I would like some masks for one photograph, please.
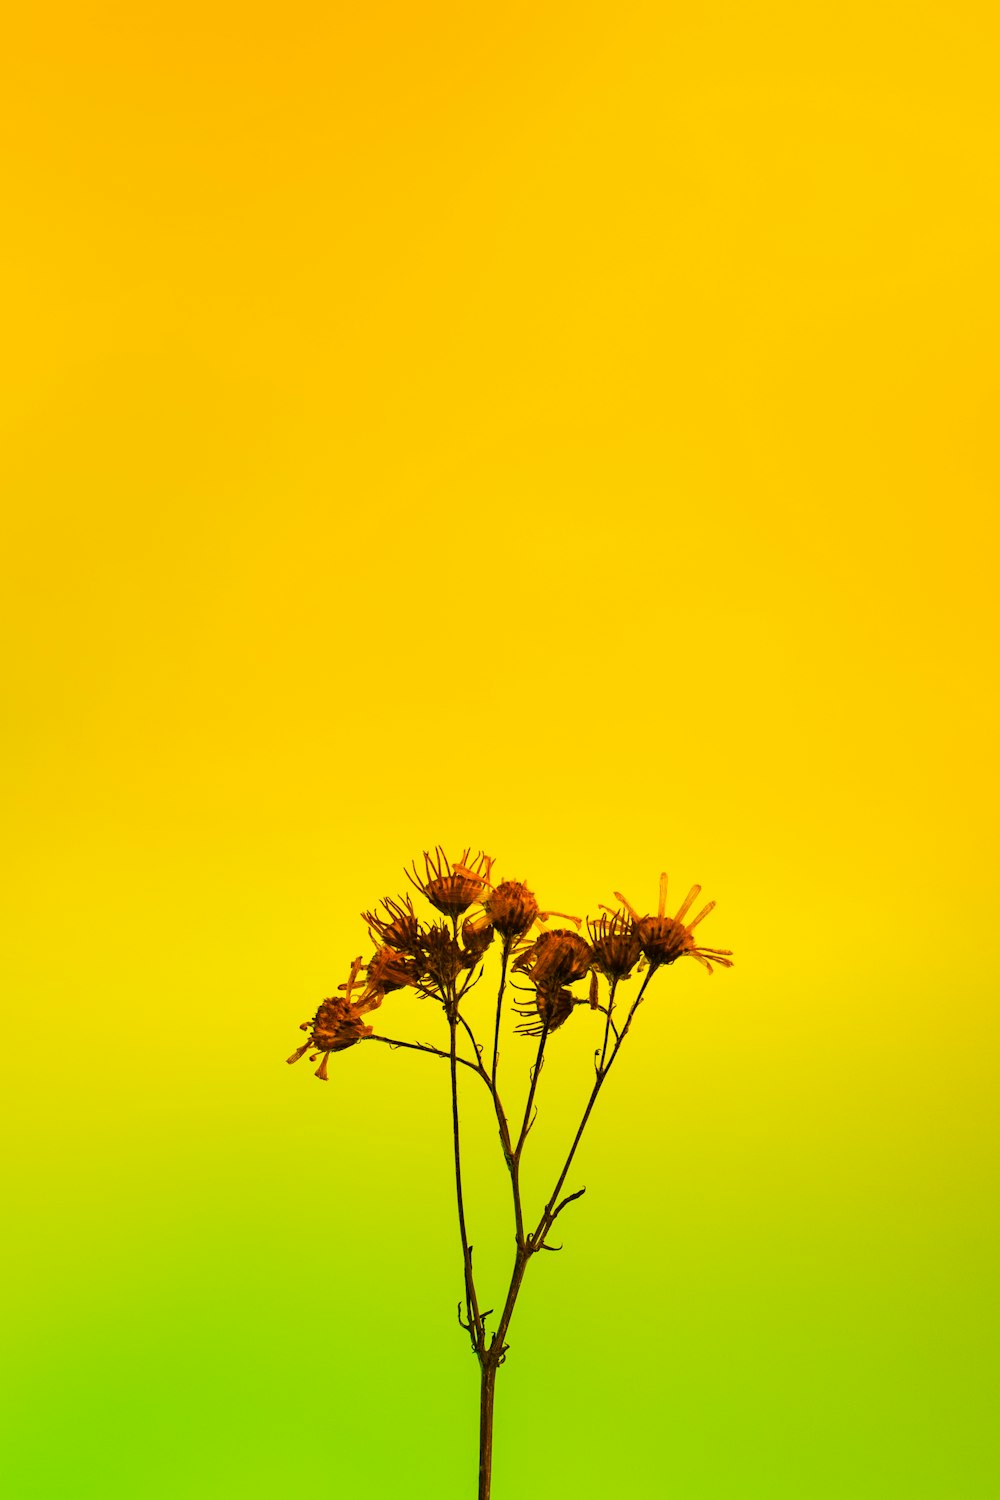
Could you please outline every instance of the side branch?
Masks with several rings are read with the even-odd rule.
[[[516,1257],[506,1300],[486,1355],[486,1362],[497,1365],[503,1362],[507,1350],[506,1337],[528,1262],[533,1254],[542,1250],[556,1251],[561,1247],[546,1245],[545,1239],[555,1219],[563,1209],[583,1195],[585,1188],[559,1199],[561,1191],[600,1090],[622,1044],[654,970],[649,969],[620,1033],[616,1032],[615,1044],[605,1064],[599,1071],[569,1153],[554,1189],[534,1233],[519,1237]],[[513,1170],[516,1176],[518,1162],[515,1156]]]
[[[498,1067],[499,1047],[499,1039],[503,996],[506,984],[507,968],[510,953],[511,941],[508,935],[504,940],[502,955],[500,983],[497,999],[492,1066],[490,1075],[492,1087],[495,1094]]]
[[[363,1041],[375,1041],[385,1043],[393,1049],[401,1047],[413,1050],[417,1050],[437,1056],[450,1062],[450,1053],[430,1045],[390,1038],[375,1034],[362,1038]],[[478,1073],[482,1071],[470,1061],[456,1054],[456,1061]]]
[[[598,1096],[625,1039],[636,1011],[643,998],[656,967],[651,967],[647,972],[639,991],[607,1061],[598,1071],[596,1079],[568,1155],[555,1186],[537,1227],[529,1242],[532,1251],[543,1248],[545,1238],[559,1209],[555,1207]],[[575,1193],[563,1201],[560,1208],[579,1195]]]

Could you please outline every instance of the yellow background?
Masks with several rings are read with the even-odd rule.
[[[736,950],[737,968],[710,978],[693,963],[660,975],[599,1106],[570,1184],[590,1191],[561,1218],[565,1251],[531,1266],[497,1393],[496,1500],[623,1495],[632,1500],[985,1500],[996,1491],[995,871],[998,126],[996,10],[982,3],[407,6],[83,4],[24,7],[5,44],[2,459],[9,683],[6,704],[10,1141],[10,1495],[138,1500],[472,1494],[477,1372],[453,1314],[460,1293],[443,1064],[369,1045],[339,1056],[328,1087],[282,1061],[366,940],[357,912],[401,887],[401,865],[430,844],[484,847],[551,906],[592,913],[616,888],[648,907],[661,868],[719,901],[703,941]],[[536,1200],[588,1086],[594,1018],[582,1012],[551,1042],[528,1185]],[[490,1122],[468,1096],[472,1232],[487,1306],[500,1295],[510,1239]],[[379,1012],[381,1029],[430,1039],[441,1019],[402,997]],[[507,1048],[515,1092],[528,1061]]]

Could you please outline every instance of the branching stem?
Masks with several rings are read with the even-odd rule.
[[[381,1042],[386,1044],[393,1048],[401,1047],[413,1050],[417,1050],[437,1056],[447,1061],[450,1057],[450,1053],[427,1044],[403,1041],[376,1034],[373,1034],[361,1040]],[[460,1056],[456,1056],[456,1062],[468,1067],[473,1071],[479,1073],[480,1071],[475,1064]]]
[[[449,1024],[450,1046],[448,1054],[426,1044],[398,1042],[381,1036],[368,1038],[448,1057],[450,1066],[456,1193],[465,1282],[466,1327],[481,1371],[479,1500],[490,1500],[492,1465],[492,1439],[496,1373],[507,1353],[506,1337],[530,1257],[538,1251],[559,1248],[547,1245],[545,1240],[558,1215],[586,1189],[559,1197],[601,1089],[620,1050],[655,968],[649,969],[620,1031],[612,1019],[617,981],[612,980],[607,1008],[603,1041],[596,1079],[563,1167],[534,1232],[525,1235],[520,1179],[521,1157],[532,1122],[532,1113],[549,1027],[543,1023],[523,1117],[516,1143],[512,1143],[510,1127],[497,1087],[500,1018],[507,979],[509,944],[504,944],[491,1070],[487,1072],[478,1042],[459,1008],[462,992],[454,984],[442,995]],[[479,1074],[491,1093],[505,1159],[510,1170],[515,1221],[515,1258],[507,1293],[497,1326],[487,1343],[484,1313],[480,1312],[473,1274],[472,1249],[468,1239],[462,1181],[458,1096],[458,1063]],[[476,1053],[474,1062],[457,1055],[457,1033],[461,1023]],[[612,1033],[615,1041],[608,1054]]]

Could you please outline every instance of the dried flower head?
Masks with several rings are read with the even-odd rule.
[[[495,887],[483,901],[484,908],[492,924],[505,940],[512,941],[525,935],[539,914],[538,900],[523,882],[505,881]]]
[[[418,952],[420,932],[419,923],[413,908],[412,899],[407,896],[398,902],[390,898],[384,898],[380,904],[387,914],[381,917],[376,910],[362,913],[363,920],[365,920],[374,939],[400,952],[410,954]]]
[[[611,980],[621,980],[627,978],[639,960],[642,952],[637,928],[631,917],[622,912],[601,915],[596,921],[588,919],[588,924],[594,956],[593,962],[594,968]]]
[[[527,975],[536,987],[548,989],[572,983],[586,975],[592,961],[593,954],[589,944],[578,933],[564,929],[556,929],[541,933],[534,943],[515,960],[513,967]]]
[[[292,1064],[308,1052],[312,1053],[311,1060],[315,1061],[323,1055],[315,1076],[328,1082],[327,1065],[330,1053],[344,1050],[371,1035],[373,1028],[362,1021],[361,1016],[381,1005],[381,996],[363,994],[359,1000],[352,1000],[353,991],[358,987],[363,958],[358,956],[353,962],[347,982],[338,987],[338,993],[322,1001],[311,1022],[303,1022],[300,1029],[312,1032],[310,1038],[286,1060]]]
[[[494,940],[494,927],[485,916],[465,919],[462,924],[463,966],[470,969],[482,959],[487,949]]]
[[[666,873],[661,873],[657,915],[640,916],[622,894],[616,891],[615,895],[632,917],[643,953],[652,968],[673,963],[678,957],[689,956],[694,958],[712,973],[712,964],[717,963],[725,967],[732,967],[732,950],[717,950],[697,945],[692,936],[693,930],[714,907],[715,901],[710,902],[687,925],[682,921],[701,890],[701,885],[694,885],[673,917],[665,916],[668,878]]]
[[[538,988],[535,993],[535,1003],[531,1006],[515,1006],[516,1013],[526,1019],[515,1028],[520,1035],[540,1036],[544,1032],[554,1031],[567,1020],[575,1006],[590,1003],[576,997],[565,987],[556,985]]]
[[[418,985],[420,978],[420,971],[415,962],[390,946],[380,946],[366,966],[367,980],[363,998],[377,997],[379,1005],[387,993],[405,986]]]
[[[406,870],[407,879],[444,915],[456,919],[481,898],[488,887],[492,864],[491,858],[481,852],[470,864],[470,850],[466,849],[459,860],[450,864],[440,845],[433,854],[424,851],[425,873],[421,876],[414,862],[412,875]]]
[[[463,968],[463,952],[447,924],[437,923],[423,930],[421,936],[421,956],[419,960],[423,971],[444,995],[452,988]]]

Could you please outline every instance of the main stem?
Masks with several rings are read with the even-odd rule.
[[[480,1443],[478,1500],[489,1500],[491,1487],[494,1399],[497,1363],[487,1357],[482,1363],[481,1372]]]

